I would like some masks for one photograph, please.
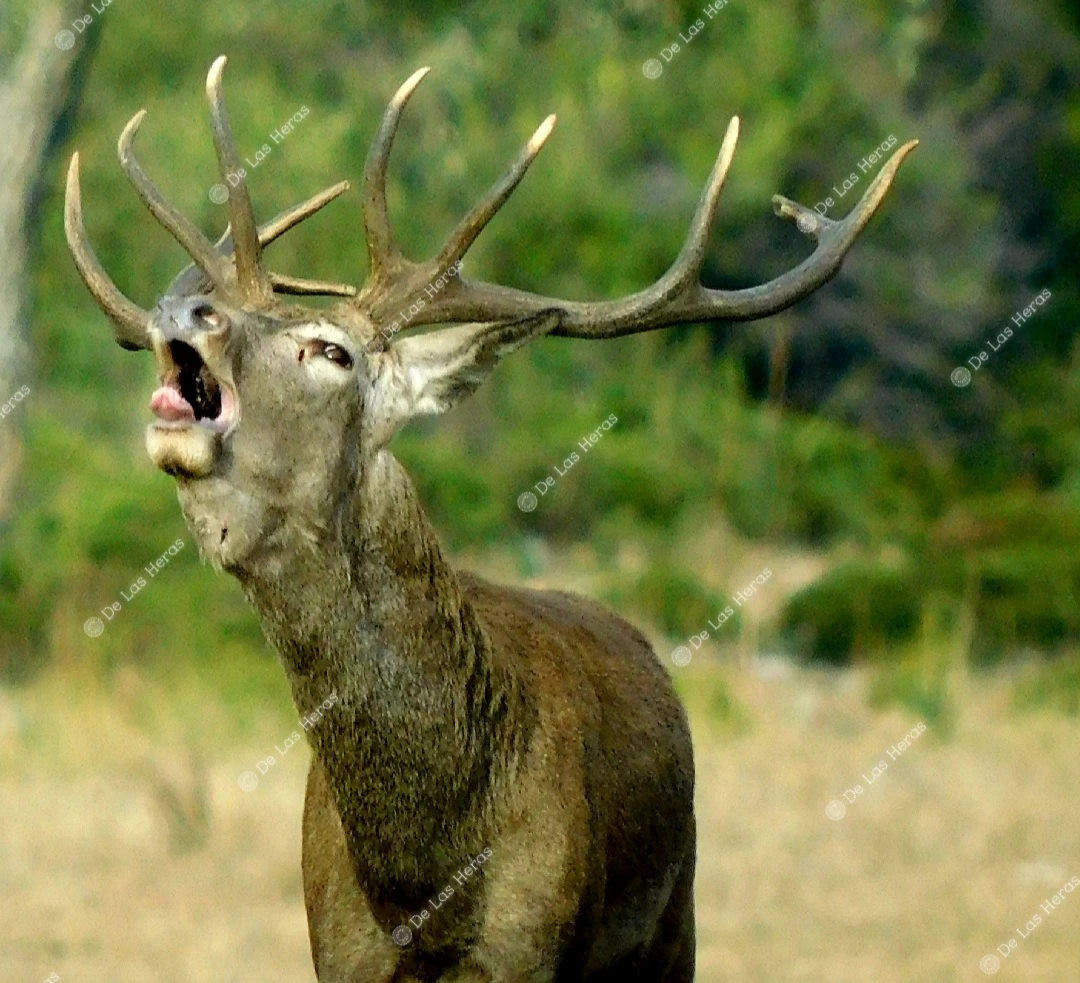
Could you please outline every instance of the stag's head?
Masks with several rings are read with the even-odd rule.
[[[207,91],[221,182],[229,187],[229,227],[215,244],[166,201],[135,158],[132,145],[145,113],[135,115],[119,137],[119,161],[145,205],[193,259],[149,312],[126,297],[106,274],[89,243],[82,220],[78,153],[70,161],[66,199],[66,233],[77,267],[126,349],[153,351],[161,377],[145,442],[153,462],[178,480],[182,505],[206,555],[230,570],[285,543],[298,525],[312,543],[333,527],[355,487],[399,427],[413,416],[442,412],[477,387],[503,356],[540,335],[607,338],[690,321],[759,319],[789,306],[835,275],[847,250],[879,205],[915,140],[898,149],[848,217],[836,222],[778,195],[773,208],[818,243],[805,262],[764,285],[737,291],[708,290],[698,282],[709,229],[738,137],[738,118],[733,119],[676,263],[651,287],[620,300],[589,302],[559,300],[461,277],[457,272],[466,251],[516,187],[554,127],[554,116],[544,121],[508,170],[460,223],[434,258],[419,263],[403,257],[395,242],[386,202],[386,166],[402,109],[428,69],[418,70],[401,86],[386,110],[363,169],[362,208],[371,271],[363,288],[271,273],[264,263],[263,248],[348,189],[344,181],[259,226],[222,99],[223,56],[208,72]],[[331,307],[321,309],[285,300],[289,296],[337,296]],[[405,309],[408,327],[451,323],[455,326],[419,335],[402,335]]]

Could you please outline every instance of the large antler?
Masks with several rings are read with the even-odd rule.
[[[165,200],[136,159],[132,145],[146,112],[140,111],[125,127],[118,145],[121,166],[151,213],[185,249],[195,262],[172,283],[169,293],[188,293],[212,287],[252,306],[269,304],[274,293],[351,297],[347,304],[365,313],[382,333],[382,344],[395,332],[384,328],[405,304],[417,307],[407,326],[449,322],[512,320],[557,307],[563,314],[554,335],[597,338],[613,337],[691,321],[744,320],[765,317],[791,305],[835,276],[854,240],[878,208],[904,159],[919,142],[913,140],[896,150],[848,217],[837,222],[782,196],[773,196],[773,209],[817,242],[814,252],[798,266],[763,285],[734,291],[708,289],[699,282],[710,228],[738,138],[739,118],[732,119],[682,248],[671,268],[651,287],[621,299],[593,302],[563,300],[453,275],[470,246],[510,196],[552,132],[556,117],[547,117],[507,171],[458,225],[434,258],[419,263],[403,257],[396,243],[386,200],[386,174],[392,145],[404,107],[429,68],[414,72],[389,103],[366,160],[363,181],[363,216],[370,261],[369,281],[360,292],[348,284],[313,281],[265,271],[262,248],[347,190],[344,181],[258,227],[221,92],[225,57],[215,60],[206,82],[221,182],[229,187],[229,229],[215,244]],[[73,155],[69,170],[65,203],[65,228],[78,269],[101,307],[114,320],[118,342],[129,348],[147,348],[146,327],[151,315],[127,298],[106,274],[88,240],[82,219],[78,154]]]
[[[229,188],[229,228],[215,244],[168,202],[140,165],[134,153],[134,139],[146,114],[144,110],[134,115],[122,132],[117,149],[121,166],[153,216],[184,248],[195,262],[174,280],[169,293],[187,293],[212,286],[235,297],[240,303],[266,304],[274,293],[353,297],[357,291],[349,285],[303,279],[264,271],[261,249],[322,208],[349,188],[348,182],[339,183],[257,227],[246,182],[223,101],[222,77],[227,58],[223,55],[215,61],[207,76],[207,94],[221,182]],[[126,297],[106,273],[90,242],[83,224],[78,156],[76,152],[70,161],[65,198],[65,231],[78,270],[103,311],[113,320],[118,343],[129,349],[148,348],[147,329],[151,314]]]
[[[739,135],[739,117],[731,119],[717,160],[704,190],[684,244],[672,267],[651,287],[621,299],[593,302],[560,300],[494,284],[444,274],[457,263],[519,183],[553,129],[555,116],[547,117],[510,168],[460,224],[434,258],[420,264],[402,257],[395,243],[387,212],[385,178],[392,141],[405,103],[429,69],[423,68],[412,75],[391,100],[368,156],[365,168],[363,208],[372,273],[369,283],[354,301],[379,326],[401,307],[421,298],[425,303],[409,321],[408,327],[445,322],[507,320],[554,307],[564,311],[560,326],[551,334],[572,337],[609,338],[692,321],[745,320],[765,317],[791,306],[836,275],[847,251],[878,208],[904,159],[919,143],[915,139],[903,145],[889,159],[849,216],[837,222],[782,196],[773,196],[774,213],[795,220],[798,228],[817,242],[813,254],[797,266],[765,284],[735,291],[707,289],[698,282],[710,228]],[[429,288],[433,281],[445,285],[434,292]]]

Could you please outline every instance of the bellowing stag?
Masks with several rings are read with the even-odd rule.
[[[371,273],[362,289],[268,272],[262,250],[348,188],[337,185],[261,225],[257,224],[222,98],[223,56],[210,69],[207,88],[221,181],[229,183],[229,231],[215,244],[165,200],[137,161],[132,145],[145,113],[134,116],[119,140],[119,162],[150,211],[193,259],[149,312],[125,297],[104,271],[88,241],[81,214],[78,154],[71,159],[66,196],[66,231],[77,267],[125,348],[152,350],[161,374],[146,442],[152,462],[175,477],[184,514],[204,556],[240,580],[287,672],[298,712],[307,716],[333,692],[338,700],[311,731],[312,751],[303,825],[303,878],[313,960],[320,983],[432,981],[522,983],[687,983],[694,978],[694,771],[687,720],[665,671],[641,632],[591,601],[571,594],[497,586],[449,565],[406,474],[388,448],[396,431],[414,416],[441,413],[475,390],[504,356],[540,337],[609,338],[685,322],[759,319],[788,307],[836,275],[844,255],[881,202],[913,142],[898,149],[848,218],[835,222],[778,195],[773,207],[818,243],[809,259],[765,285],[733,291],[707,289],[698,283],[708,232],[736,145],[738,120],[732,119],[684,245],[672,267],[653,286],[622,299],[594,302],[558,300],[458,275],[466,251],[515,188],[553,129],[554,116],[542,123],[511,167],[425,263],[404,258],[395,242],[386,202],[387,162],[400,114],[427,69],[412,74],[389,103],[365,164],[361,197]],[[329,309],[307,307],[284,296],[322,294],[341,298]],[[404,330],[447,321],[457,326],[410,336]],[[395,317],[409,306],[420,308],[404,327]]]

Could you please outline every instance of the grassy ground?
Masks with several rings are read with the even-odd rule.
[[[1015,937],[1018,945],[1000,966],[1001,980],[1062,979],[1075,972],[1075,940],[1080,929],[1080,893],[1065,898],[1025,939],[1027,920],[1080,869],[1080,828],[1068,821],[1080,778],[1073,719],[1050,713],[1016,713],[1008,679],[969,681],[961,685],[947,740],[932,725],[894,760],[886,751],[921,722],[910,710],[870,710],[872,678],[858,671],[819,674],[760,659],[742,664],[703,647],[687,667],[674,669],[691,711],[698,758],[699,874],[697,882],[700,980],[928,983],[984,979],[978,961]],[[283,683],[243,728],[208,680],[119,672],[108,692],[81,670],[67,665],[27,689],[0,694],[0,980],[76,979],[175,983],[312,980],[299,875],[299,828],[307,749],[295,747],[245,793],[237,781],[295,728]],[[841,819],[828,819],[825,807],[857,783],[865,789]],[[280,672],[270,659],[256,674]],[[874,780],[873,767],[883,759],[888,767]]]

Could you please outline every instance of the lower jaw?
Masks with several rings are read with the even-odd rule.
[[[159,468],[167,473],[188,478],[201,478],[210,476],[221,453],[221,435],[204,427],[194,426],[182,429],[170,428],[152,424],[146,429],[145,438],[146,448],[152,462]]]
[[[237,577],[244,585],[253,567],[265,568],[266,558],[262,546],[267,517],[260,504],[222,475],[213,475],[205,479],[191,480],[184,477],[177,477],[177,488],[180,505],[202,558],[216,568]]]

